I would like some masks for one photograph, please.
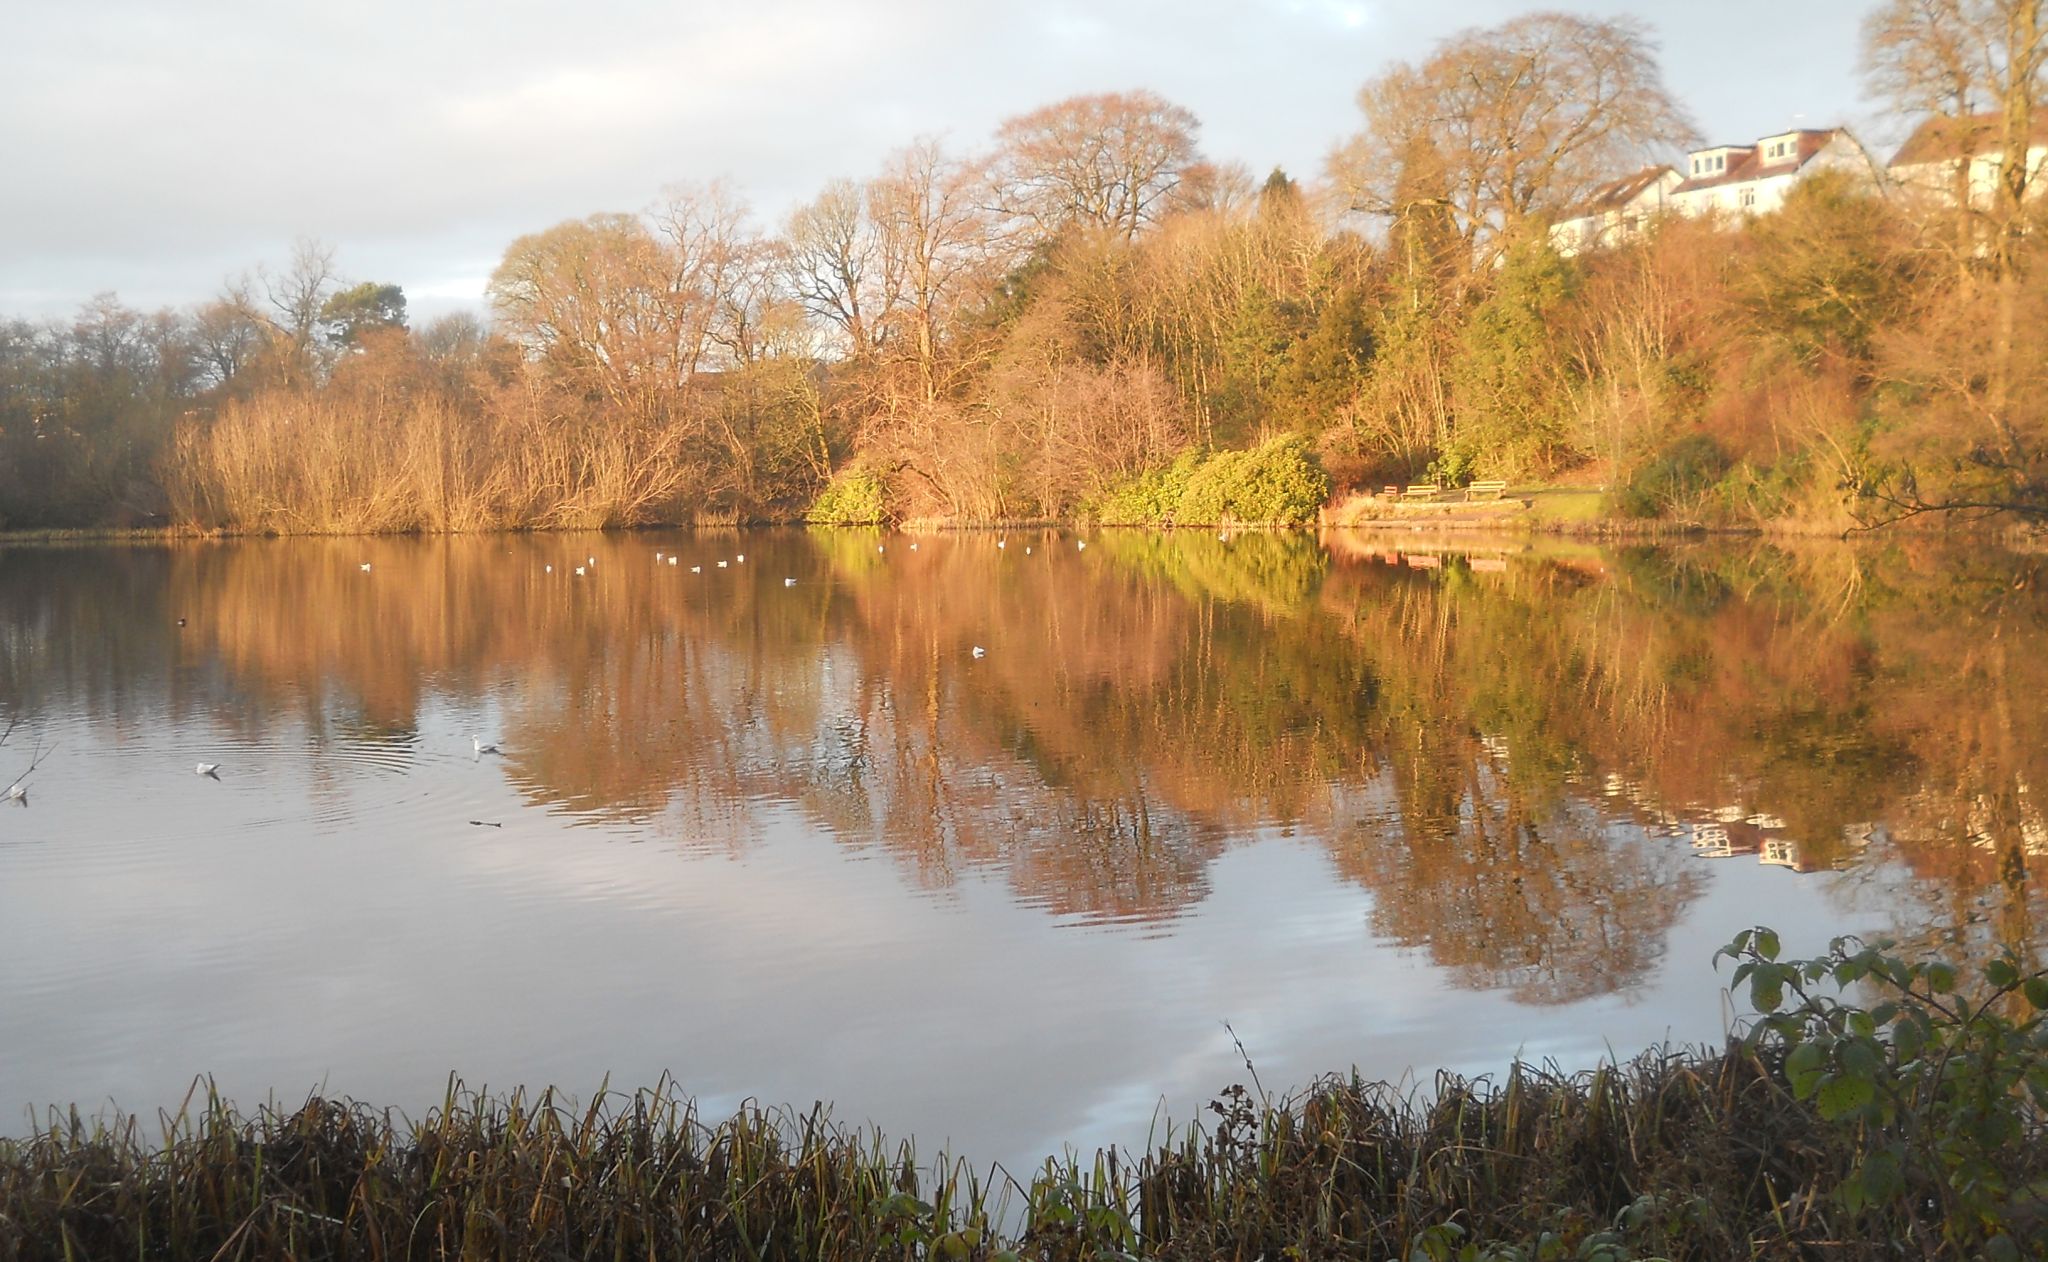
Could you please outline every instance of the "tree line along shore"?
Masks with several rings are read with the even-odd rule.
[[[1360,125],[1312,179],[1252,174],[1205,157],[1192,113],[1148,91],[1077,96],[1010,119],[976,150],[917,139],[865,177],[836,180],[773,226],[758,223],[737,191],[716,183],[677,186],[644,212],[590,214],[518,238],[489,278],[489,321],[462,314],[413,325],[398,285],[343,282],[332,250],[311,241],[190,308],[143,313],[102,295],[65,322],[0,321],[0,528],[159,527],[287,533],[474,530],[702,522],[1078,519],[1135,524],[1296,523],[1348,502],[1353,517],[1408,484],[1579,487],[1574,520],[1836,528],[1945,510],[2038,518],[2048,497],[2048,284],[2040,265],[2047,45],[2036,0],[1885,0],[1868,15],[1863,54],[1872,90],[1926,137],[1919,164],[1958,178],[1914,194],[1879,168],[1814,170],[1765,212],[1633,214],[1597,243],[1570,233],[1696,138],[1642,25],[1545,13],[1463,33],[1362,85]],[[1698,162],[1749,161],[1726,146]]]

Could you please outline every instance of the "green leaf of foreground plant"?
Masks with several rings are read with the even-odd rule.
[[[1783,988],[1775,977],[1759,974],[1751,981],[1751,1004],[1759,1013],[1773,1013],[1783,1004]]]
[[[1787,1056],[1785,1063],[1785,1071],[1795,1097],[1804,1100],[1811,1096],[1819,1082],[1825,1058],[1821,1048],[1813,1043],[1801,1043],[1793,1048]]]
[[[1874,1097],[1874,1086],[1868,1079],[1857,1077],[1836,1077],[1820,1085],[1815,1097],[1816,1108],[1822,1118],[1829,1121],[1836,1121],[1867,1106]]]

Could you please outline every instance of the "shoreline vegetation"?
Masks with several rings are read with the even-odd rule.
[[[2038,1257],[2048,1244],[2043,1105],[2048,1103],[2048,977],[2004,951],[1967,970],[1844,939],[1813,960],[1781,960],[1774,932],[1747,930],[1720,952],[1759,1018],[1723,1049],[1668,1050],[1574,1074],[1518,1065],[1496,1082],[1441,1076],[1425,1095],[1333,1075],[1283,1099],[1233,1085],[1208,1106],[1208,1118],[1138,1152],[1068,1153],[1029,1173],[988,1170],[832,1121],[823,1105],[806,1112],[750,1106],[712,1123],[669,1083],[578,1105],[553,1092],[491,1096],[451,1083],[442,1104],[417,1121],[345,1099],[243,1113],[208,1090],[155,1120],[51,1110],[34,1134],[0,1142],[0,1256],[15,1262],[97,1257],[966,1259],[1327,1258],[1461,1262]]]
[[[2048,33],[2034,0],[1936,6],[1881,0],[1866,22],[1864,65],[1893,127],[1937,138],[1917,162],[1958,176],[1927,188],[1868,163],[1799,165],[1784,201],[1765,213],[1657,214],[1585,238],[1558,231],[1697,140],[1644,25],[1544,12],[1465,32],[1361,85],[1359,126],[1316,175],[1256,174],[1205,155],[1194,114],[1146,90],[1077,96],[1009,119],[979,148],[910,143],[862,178],[837,179],[773,225],[720,182],[679,185],[639,213],[600,213],[541,228],[511,242],[485,289],[490,312],[412,324],[399,285],[343,279],[331,249],[311,241],[190,308],[145,313],[101,294],[68,321],[0,320],[0,529],[168,525],[207,532],[358,534],[758,521],[1308,525],[1320,515],[1358,516],[1384,486],[1607,487],[1594,498],[1530,495],[1531,529],[1623,533],[1679,528],[1831,533],[1916,518],[2048,520],[2048,197],[2039,196]],[[1836,148],[1860,143],[1825,128],[1789,134]]]
[[[481,526],[469,529],[311,530],[181,524],[164,525],[0,528],[0,547],[38,544],[149,543],[243,539],[373,538],[574,533],[594,529],[605,533],[712,532],[777,529],[883,531],[908,535],[1042,530],[1206,533],[1211,531],[1337,534],[1365,537],[1421,531],[1504,538],[1639,542],[1709,539],[1852,539],[1878,532],[2026,546],[2048,536],[2039,523],[2004,516],[1970,519],[1930,517],[1866,526],[1786,521],[1763,523],[1713,523],[1609,518],[1576,506],[1552,513],[1531,510],[1547,495],[1586,499],[1585,492],[1538,487],[1507,492],[1507,509],[1463,516],[1455,504],[1424,512],[1340,502],[1327,507],[1309,524],[1230,520],[1212,523],[1112,524],[1085,517],[1063,519],[1030,517],[974,521],[928,518],[887,522],[815,522],[800,514],[729,519],[650,521],[615,527],[522,524]]]

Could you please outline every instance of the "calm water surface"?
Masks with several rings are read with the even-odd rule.
[[[1017,1165],[1072,1143],[1144,1140],[1159,1109],[1180,1120],[1244,1073],[1227,1021],[1270,1088],[1353,1066],[1373,1077],[1498,1069],[1517,1054],[1576,1066],[1661,1041],[1717,1040],[1729,1012],[1710,954],[1739,927],[1772,922],[1802,949],[1841,932],[2038,943],[2041,905],[2026,868],[2048,850],[2048,623],[2039,558],[1922,545],[1532,550],[1406,539],[1013,534],[712,533],[0,549],[0,782],[41,756],[25,805],[0,808],[0,1116],[17,1132],[37,1104],[173,1104],[201,1072],[244,1103],[324,1088],[416,1110],[437,1100],[451,1070],[473,1085],[642,1086],[666,1071],[708,1103],[836,1101],[836,1115]]]

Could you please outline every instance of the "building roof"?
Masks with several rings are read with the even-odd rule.
[[[1997,113],[1985,112],[1961,117],[1933,116],[1923,121],[1901,147],[1888,165],[1892,169],[1997,152],[2002,144],[2003,119]],[[2048,108],[2036,112],[2029,138],[2031,144],[2048,143]]]
[[[1726,169],[1708,176],[1692,177],[1671,191],[1674,196],[1700,190],[1748,182],[1796,172],[1803,167],[1836,137],[1845,133],[1842,129],[1799,129],[1795,132],[1772,133],[1771,137],[1797,135],[1796,146],[1792,157],[1772,162],[1764,162],[1759,145],[1723,147],[1748,151],[1741,156],[1731,159]]]
[[[1676,174],[1675,169],[1667,165],[1652,166],[1595,188],[1586,198],[1572,207],[1565,217],[1571,219],[1583,218],[1623,210],[1640,195],[1668,174]]]

